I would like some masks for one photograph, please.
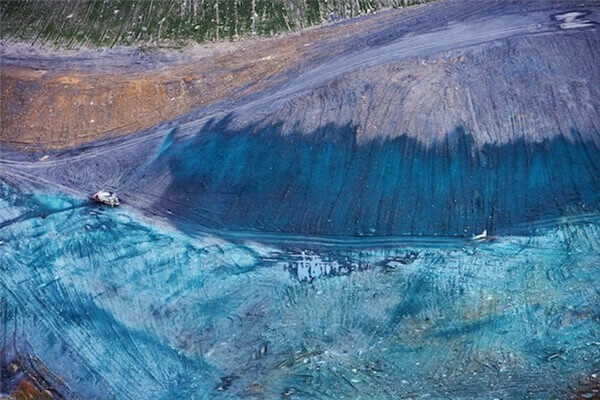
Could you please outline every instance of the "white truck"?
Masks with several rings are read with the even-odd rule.
[[[97,202],[108,206],[113,207],[119,206],[120,203],[118,198],[115,193],[109,191],[101,190],[97,192],[92,196],[93,200]]]

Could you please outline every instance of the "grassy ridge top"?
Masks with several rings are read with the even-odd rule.
[[[120,45],[178,46],[191,42],[203,42],[227,39],[231,40],[241,36],[254,35],[269,35],[319,24],[328,21],[347,18],[389,7],[402,7],[426,2],[430,0],[62,0],[3,0],[0,4],[3,39],[13,39],[37,45],[51,45],[75,49],[80,46],[109,47]]]

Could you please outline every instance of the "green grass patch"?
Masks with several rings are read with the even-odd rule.
[[[50,45],[69,48],[84,46],[99,47],[113,47],[119,45],[139,45],[149,47],[178,47],[191,42],[203,42],[221,40],[233,40],[239,37],[254,35],[265,36],[297,29],[343,18],[348,18],[387,7],[402,7],[426,2],[431,0],[2,0],[0,4],[1,34],[2,39],[13,39],[37,45]]]

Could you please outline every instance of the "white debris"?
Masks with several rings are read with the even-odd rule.
[[[562,21],[559,26],[564,29],[569,29],[586,27],[593,26],[593,22],[580,18],[586,15],[586,12],[576,11],[572,11],[574,12],[569,12],[561,14],[554,16],[554,19],[558,21]]]
[[[483,232],[479,234],[472,237],[472,240],[485,240],[487,237],[487,230],[484,230]]]

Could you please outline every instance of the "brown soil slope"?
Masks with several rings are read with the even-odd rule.
[[[199,50],[209,55],[194,54],[198,49],[190,48],[178,56],[180,62],[142,68],[143,62],[131,56],[124,64],[122,59],[115,60],[116,67],[110,67],[110,57],[119,58],[109,52],[100,59],[108,68],[97,68],[92,61],[76,57],[67,57],[56,52],[39,63],[31,53],[4,63],[0,72],[1,86],[1,101],[0,114],[2,127],[0,140],[4,145],[24,149],[55,149],[72,147],[95,140],[139,131],[202,106],[226,99],[235,99],[280,82],[283,72],[307,63],[312,60],[347,50],[344,39],[361,31],[365,33],[383,23],[391,23],[400,10],[369,16],[368,21],[355,21],[352,25],[340,24],[305,30],[300,33],[266,39],[251,39],[234,43],[220,43],[212,45],[213,51]]]
[[[129,73],[125,71],[95,72],[90,73],[76,68],[55,70],[6,67],[2,69],[2,141],[19,147],[54,148],[68,147],[104,137],[125,134],[143,129],[201,106],[220,100],[243,95],[263,86],[268,78],[275,75],[298,59],[298,53],[292,46],[278,45],[273,57],[267,58],[261,55],[271,51],[266,45],[261,50],[241,50],[245,57],[237,57],[232,53],[183,65],[157,70]]]

